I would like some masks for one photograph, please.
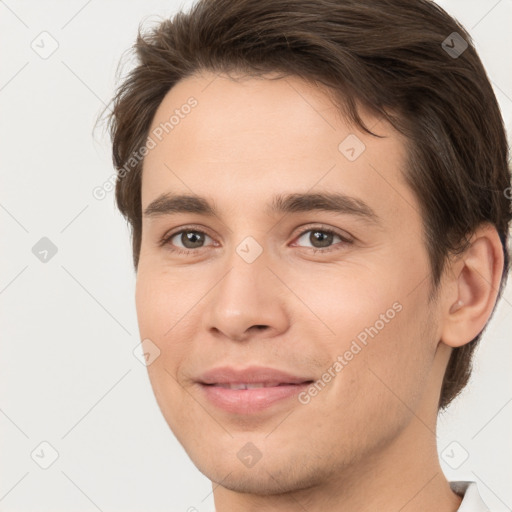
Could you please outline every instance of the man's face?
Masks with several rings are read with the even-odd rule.
[[[166,421],[197,467],[210,479],[237,491],[271,493],[307,487],[380,456],[412,427],[425,429],[413,414],[426,414],[425,402],[431,403],[433,416],[439,379],[433,384],[439,329],[436,315],[428,305],[430,275],[418,202],[400,174],[405,165],[405,142],[388,124],[365,114],[366,125],[385,138],[372,137],[344,121],[325,94],[297,78],[273,80],[252,78],[237,81],[207,73],[181,81],[169,92],[158,109],[149,134],[157,143],[145,158],[142,182],[142,212],[154,203],[143,219],[142,243],[137,278],[136,300],[141,339],[150,339],[161,353],[148,367],[152,387]],[[336,194],[348,197],[340,211],[314,208],[305,200],[287,201],[289,194]],[[174,207],[160,198],[164,194],[194,196],[208,202],[216,215]],[[243,382],[266,384],[264,388],[230,389]],[[277,196],[286,210],[271,210]],[[193,108],[184,107],[191,96],[195,99]]]

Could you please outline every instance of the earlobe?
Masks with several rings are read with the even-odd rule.
[[[469,248],[458,258],[453,270],[453,284],[449,287],[455,291],[455,301],[452,295],[446,307],[441,337],[441,341],[447,345],[455,348],[465,345],[479,335],[487,323],[493,311],[496,302],[503,270],[504,260],[502,245],[498,234],[494,226],[484,225],[477,229],[471,238]]]

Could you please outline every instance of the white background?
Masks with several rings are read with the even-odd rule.
[[[96,117],[115,91],[115,69],[122,53],[134,43],[139,21],[157,21],[191,2],[161,1],[9,1],[0,3],[0,44],[3,52],[0,70],[0,105],[1,111],[0,266],[0,511],[185,511],[191,506],[200,511],[214,510],[210,483],[192,464],[166,424],[152,394],[145,368],[132,353],[139,341],[134,302],[134,277],[128,228],[115,208],[113,192],[100,202],[91,193],[112,175],[109,140],[101,131],[92,132]],[[512,312],[512,293],[509,285],[477,353],[475,372],[468,389],[439,421],[439,448],[449,480],[477,480],[483,497],[493,511],[512,510],[511,460],[512,390],[510,373]],[[493,85],[510,133],[512,124],[512,69],[510,65],[512,1],[447,0],[438,2],[469,29]],[[59,250],[46,264],[35,257],[31,248],[43,237],[48,237]],[[30,45],[44,46],[47,50],[58,43],[55,53],[43,60]],[[59,453],[56,461],[46,470],[34,462],[50,462],[51,450],[43,441],[47,442]]]

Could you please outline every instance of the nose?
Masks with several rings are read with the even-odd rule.
[[[204,312],[203,320],[209,333],[217,337],[223,337],[240,342],[255,338],[268,338],[281,334],[288,329],[289,317],[285,301],[286,293],[286,288],[276,276],[274,268],[272,272],[268,266],[268,259],[262,254],[255,261],[248,263],[235,252],[226,265],[228,269],[209,295],[209,299]]]

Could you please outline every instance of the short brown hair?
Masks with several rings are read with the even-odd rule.
[[[338,105],[349,119],[370,134],[378,136],[365,126],[358,113],[358,103],[388,121],[408,139],[408,163],[405,179],[419,200],[431,270],[432,291],[437,290],[448,255],[461,253],[468,246],[468,237],[481,223],[490,223],[496,227],[503,245],[505,264],[498,296],[501,297],[509,267],[507,244],[510,219],[510,175],[505,128],[495,95],[469,35],[461,25],[433,2],[425,0],[200,0],[187,12],[181,12],[145,33],[140,28],[134,48],[139,62],[116,91],[110,120],[114,164],[117,170],[116,197],[118,207],[131,225],[134,267],[138,267],[142,229],[141,194],[142,160],[131,159],[145,144],[155,112],[166,94],[178,81],[204,70],[228,74],[233,71],[260,76],[269,73],[297,76],[333,91]],[[452,352],[442,386],[439,407],[444,408],[465,386],[470,376],[472,355],[481,333],[474,340]],[[457,42],[459,54],[449,51]]]

